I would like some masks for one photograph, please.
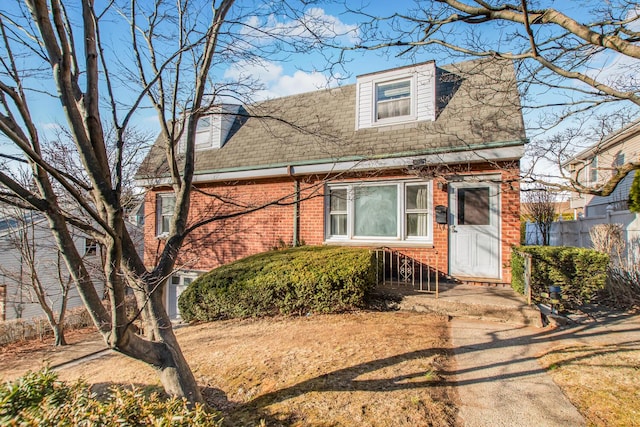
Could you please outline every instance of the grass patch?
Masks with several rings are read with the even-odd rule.
[[[589,425],[606,427],[617,426],[631,427],[640,426],[640,347],[610,346],[573,346],[554,350],[544,355],[541,359],[542,363],[565,393],[587,420]]]

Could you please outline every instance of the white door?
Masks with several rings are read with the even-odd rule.
[[[187,277],[180,275],[172,275],[168,286],[167,305],[169,318],[173,320],[180,319],[180,314],[178,306],[178,299],[180,295],[193,280],[193,277]]]
[[[499,279],[501,274],[500,231],[499,217],[500,206],[498,186],[494,184],[471,182],[456,182],[449,185],[450,208],[449,227],[449,267],[450,275],[463,277]]]

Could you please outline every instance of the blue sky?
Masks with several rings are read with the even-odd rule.
[[[214,81],[239,79],[250,75],[261,82],[263,89],[252,94],[254,100],[276,97],[311,91],[339,84],[353,83],[357,75],[430,60],[443,64],[458,61],[440,53],[435,54],[419,47],[412,55],[396,56],[402,51],[398,48],[373,51],[347,51],[342,67],[334,68],[335,75],[330,76],[326,69],[327,62],[324,56],[338,53],[325,48],[300,54],[275,52],[267,58],[257,62],[236,61],[219,63],[213,70],[212,77]],[[318,1],[318,5],[307,6],[306,15],[344,35],[337,40],[344,45],[351,45],[358,42],[364,32],[358,27],[365,20],[363,16],[345,12],[343,4]],[[279,33],[283,35],[304,35],[304,29],[299,23],[278,15],[260,15],[262,3],[251,0],[239,0],[234,7],[243,11],[242,23],[252,27]],[[32,105],[39,128],[51,137],[58,123],[65,123],[59,101],[54,97],[41,96]],[[373,16],[388,16],[396,12],[406,12],[416,5],[414,1],[398,0],[392,2],[370,1],[366,6],[366,12]],[[158,119],[154,111],[147,108],[136,112],[134,124],[154,135],[158,130]],[[568,11],[586,20],[588,16],[584,7],[589,2],[577,1],[544,0],[557,9]],[[107,24],[103,36],[114,46],[128,38],[127,29]],[[496,43],[503,34],[495,26],[479,27],[488,43]],[[134,91],[121,84],[116,90],[124,101]],[[206,20],[207,1],[203,1],[203,8],[196,16]],[[0,5],[0,10],[5,11],[16,7],[14,1]],[[117,52],[113,61],[127,61],[126,53]],[[621,59],[609,57],[593,59],[607,64]],[[245,36],[257,40],[261,37],[244,28]],[[349,0],[348,5],[354,9],[359,9],[359,2]],[[527,115],[525,121],[536,119],[533,115]],[[44,89],[53,90],[45,84]],[[327,29],[315,28],[321,32]],[[453,36],[463,36],[462,32]]]

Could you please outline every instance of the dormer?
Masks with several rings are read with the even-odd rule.
[[[242,106],[233,104],[221,104],[213,107],[206,113],[201,116],[196,126],[195,149],[197,151],[222,148],[227,140]],[[184,141],[181,139],[181,151],[184,151]],[[184,139],[187,134],[183,134]]]
[[[356,130],[361,129],[429,120],[433,121],[436,117],[436,66],[434,60],[422,64],[358,76],[356,83]]]

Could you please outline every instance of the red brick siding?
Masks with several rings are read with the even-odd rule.
[[[282,243],[291,246],[293,239],[294,209],[292,205],[282,206],[271,206],[237,218],[213,222],[195,231],[187,240],[180,257],[178,266],[183,268],[207,270],[243,257],[268,250]],[[518,178],[520,166],[516,163],[495,166],[490,169],[487,165],[475,165],[465,168],[464,173],[500,173],[502,178],[501,191],[502,215],[502,281],[510,281],[511,246],[519,244],[520,207]],[[198,186],[203,192],[216,194],[246,206],[258,206],[280,198],[291,203],[295,185],[292,178],[257,180],[202,185]],[[302,177],[300,182],[299,241],[311,245],[319,245],[324,243],[325,217],[323,177]],[[448,274],[448,231],[446,226],[436,224],[433,214],[433,247],[408,248],[404,246],[392,248],[417,260],[436,268],[444,274]],[[156,238],[155,207],[156,192],[150,191],[147,196],[145,211],[149,213],[145,226],[145,262],[152,266],[163,241]],[[214,215],[231,212],[235,209],[200,192],[193,192],[189,223]],[[441,205],[448,206],[448,194],[443,179],[437,178],[433,184],[433,206]],[[368,177],[342,176],[343,180],[363,179],[372,180],[408,178],[407,175],[398,172]]]

